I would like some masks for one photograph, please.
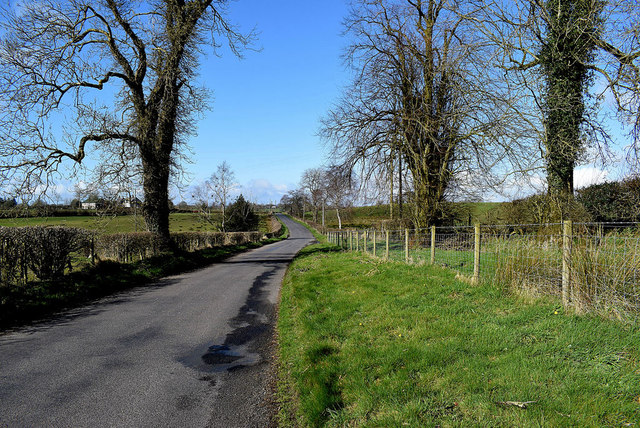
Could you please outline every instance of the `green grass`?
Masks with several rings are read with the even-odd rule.
[[[84,216],[50,217],[10,218],[0,219],[0,226],[11,227],[38,226],[42,225],[76,227],[97,231],[101,233],[122,233],[146,230],[142,215],[121,215],[117,216],[106,215],[104,216]],[[170,213],[170,229],[171,233],[180,232],[189,232],[218,231],[217,225],[220,224],[220,213],[212,213],[213,224],[204,220],[198,213]],[[260,231],[267,232],[266,219],[271,215],[267,213],[260,213]]]
[[[640,298],[637,292],[637,279],[640,275],[640,261],[637,256],[638,238],[632,235],[633,231],[626,231],[623,236],[613,232],[597,239],[592,236],[576,236],[573,240],[571,255],[568,259],[571,276],[569,292],[573,309],[579,312],[592,312],[603,316],[631,322],[638,319]],[[547,235],[535,235],[513,236],[509,238],[484,235],[482,239],[478,279],[485,282],[498,283],[522,294],[532,296],[543,294],[561,294],[563,257],[561,245],[561,235],[555,232],[557,237],[554,243]],[[474,277],[474,265],[473,236],[466,233],[455,235],[439,235],[434,254],[434,265],[453,269],[467,279]],[[411,231],[410,240],[409,263],[421,265],[431,263],[430,235],[422,233],[417,235]],[[388,259],[402,262],[406,260],[404,235],[395,233],[389,241]],[[386,245],[384,233],[368,233],[366,240],[366,253],[375,254],[372,236],[376,238],[375,255],[381,258],[386,257]],[[365,233],[359,233],[357,245],[355,235],[346,232],[340,242],[344,250],[363,250]]]
[[[346,228],[354,227],[359,228],[363,228],[376,227],[381,221],[385,221],[389,219],[389,205],[379,205],[376,206],[352,207],[341,211],[342,225]],[[335,209],[327,209],[325,212],[325,223],[327,228],[338,228],[338,221]],[[313,213],[309,212],[306,215],[306,220],[311,220]],[[318,214],[318,223],[321,223],[321,211]],[[397,207],[396,214],[397,216]]]
[[[474,286],[456,280],[452,272],[434,267],[381,262],[361,255],[339,252],[332,245],[320,244],[305,248],[290,268],[284,282],[278,327],[279,341],[279,373],[280,423],[284,426],[364,426],[368,427],[413,426],[635,426],[640,419],[640,328],[594,317],[564,314],[558,301],[550,298],[527,302],[489,284]],[[525,409],[502,403],[507,401],[533,402]]]
[[[102,233],[118,233],[140,231],[146,230],[143,217],[140,215],[125,215],[117,216],[108,215],[104,216],[85,216],[51,217],[9,218],[0,219],[0,226],[11,227],[15,227],[49,225],[50,226],[54,225],[83,228],[92,230],[96,230]],[[172,213],[170,216],[170,232],[208,231],[218,231],[213,224],[203,221],[197,213]]]

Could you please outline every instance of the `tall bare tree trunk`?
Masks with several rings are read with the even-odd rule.
[[[399,181],[398,194],[398,198],[399,218],[402,219],[403,217],[403,188],[402,165],[402,156],[399,150],[398,153],[398,175]]]
[[[394,214],[393,206],[394,204],[394,169],[393,154],[393,150],[391,153],[390,160],[389,173],[390,183],[389,208],[389,216],[390,220],[393,220]]]
[[[168,194],[169,172],[168,164],[162,163],[152,159],[146,159],[143,155],[143,186],[145,197],[142,209],[147,230],[157,235],[160,240],[161,249],[169,249],[171,246],[171,240],[169,230],[169,215]]]
[[[221,204],[222,211],[222,215],[221,226],[223,232],[225,232],[226,224],[226,201]]]

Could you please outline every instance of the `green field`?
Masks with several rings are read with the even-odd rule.
[[[640,419],[640,327],[598,318],[564,313],[558,299],[525,300],[491,284],[472,286],[455,279],[453,272],[435,267],[381,261],[357,254],[336,252],[336,247],[321,244],[306,248],[290,268],[283,287],[279,324],[280,359],[279,391],[282,426],[561,426],[635,426]],[[516,406],[528,402],[525,409]]]
[[[390,220],[390,214],[389,205],[377,205],[375,206],[352,207],[341,211],[341,215],[343,228],[380,228],[381,222]],[[493,222],[492,213],[495,213],[500,204],[496,202],[461,202],[454,204],[457,214],[456,224],[468,224],[471,215],[471,224],[478,222],[486,224]],[[338,223],[337,216],[335,210],[331,209],[325,211],[325,223],[327,228],[338,228]],[[405,218],[410,218],[409,205],[405,205],[404,210]],[[305,216],[306,220],[311,221],[313,218],[313,212],[307,212]],[[398,207],[394,205],[394,218],[397,219],[398,213]],[[318,223],[321,223],[321,211],[318,214]]]
[[[104,216],[86,216],[52,217],[10,218],[0,219],[0,226],[13,227],[48,225],[59,225],[63,226],[84,228],[98,231],[102,233],[118,233],[140,231],[146,230],[142,216],[126,215],[118,216],[106,215]],[[216,226],[203,220],[198,213],[172,213],[170,216],[170,232],[207,231],[217,231]]]

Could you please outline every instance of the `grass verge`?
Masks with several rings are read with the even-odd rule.
[[[133,263],[120,263],[112,261],[103,261],[67,275],[57,282],[34,282],[18,287],[0,287],[0,330],[18,326],[41,319],[62,310],[74,308],[93,300],[121,291],[140,286],[151,285],[160,278],[204,267],[239,253],[285,239],[288,235],[288,230],[283,223],[280,236],[259,242],[212,248],[191,252],[161,255]]]
[[[311,226],[307,223],[306,222],[296,218],[289,216],[290,219],[303,226],[312,234],[317,241],[321,243],[325,243],[327,241],[326,237],[319,232],[315,228]]]
[[[490,285],[471,286],[456,280],[453,273],[436,267],[383,263],[364,256],[338,252],[333,245],[320,244],[305,248],[291,266],[283,284],[278,326],[280,425],[288,426],[634,426],[640,418],[640,328],[594,317],[564,314],[556,299],[526,301]]]

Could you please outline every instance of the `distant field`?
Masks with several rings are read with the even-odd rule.
[[[92,230],[96,230],[102,233],[118,233],[140,231],[146,230],[143,219],[141,215],[125,215],[123,216],[83,216],[18,218],[0,219],[0,226],[11,227],[16,227],[46,225],[59,225],[63,226],[84,228]],[[215,226],[202,220],[197,213],[172,213],[170,216],[170,232],[205,231],[216,231]]]
[[[390,219],[390,215],[389,204],[384,205],[356,207],[341,211],[341,214],[343,227],[352,227],[361,228],[374,227],[378,226],[381,221],[386,221]],[[463,224],[469,224],[469,214],[471,217],[471,223],[479,222],[486,224],[491,223],[490,217],[490,213],[496,210],[500,204],[499,202],[463,202],[455,204],[459,212],[457,222]],[[338,228],[338,222],[336,212],[332,209],[325,212],[325,224],[330,228]],[[307,220],[313,220],[313,212],[307,212],[306,217]],[[397,206],[394,206],[394,218],[397,219],[399,210]],[[409,207],[405,205],[404,209],[405,217],[409,215],[408,211]],[[318,223],[321,223],[321,213],[318,213]]]

